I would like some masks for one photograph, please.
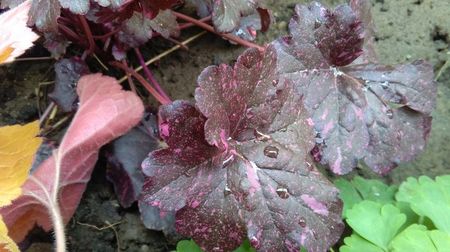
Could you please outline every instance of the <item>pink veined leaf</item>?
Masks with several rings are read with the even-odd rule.
[[[102,146],[125,133],[140,121],[144,110],[141,100],[133,92],[124,91],[114,78],[95,74],[83,76],[78,83],[77,91],[80,98],[80,106],[58,149],[54,152],[55,154],[40,165],[29,177],[23,188],[23,195],[14,201],[10,206],[0,209],[0,213],[4,218],[12,238],[17,242],[21,241],[32,227],[37,224],[47,231],[52,229],[52,223],[49,216],[50,208],[56,204],[59,205],[64,222],[66,224],[75,212],[98,157],[99,150]]]
[[[37,34],[33,32],[31,28],[27,26],[28,14],[31,7],[31,0],[28,0],[0,15],[0,64],[14,61],[14,59],[21,55],[28,49],[33,46],[33,42],[39,38]]]

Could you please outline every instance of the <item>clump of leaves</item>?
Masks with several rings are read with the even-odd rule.
[[[369,38],[364,38],[363,19],[367,26],[371,20],[357,18],[356,13],[366,13],[364,4],[355,0],[349,5],[341,5],[332,11],[316,2],[296,6],[296,14],[290,23],[290,35],[279,39],[268,45],[263,50],[249,49],[240,56],[234,66],[220,65],[206,68],[199,77],[195,97],[195,104],[185,101],[177,101],[160,107],[159,116],[160,135],[167,144],[167,148],[151,152],[143,164],[143,171],[147,177],[141,202],[157,207],[164,212],[174,212],[177,232],[193,238],[205,251],[229,251],[237,247],[247,237],[254,248],[263,251],[298,251],[302,246],[309,251],[325,251],[338,240],[343,228],[340,217],[342,208],[336,189],[315,167],[313,160],[327,165],[337,174],[348,173],[361,160],[376,172],[385,173],[401,162],[410,160],[424,148],[431,124],[430,114],[435,105],[436,89],[431,65],[423,61],[395,66],[386,66],[373,62]]]
[[[180,26],[177,21],[177,16],[171,9],[183,5],[185,0],[120,0],[116,1],[104,0],[77,0],[73,1],[63,0],[51,0],[47,1],[35,0],[2,0],[0,8],[12,8],[23,2],[28,4],[29,14],[28,25],[37,27],[40,32],[44,33],[46,40],[44,44],[53,56],[59,57],[64,54],[70,41],[86,49],[86,56],[95,52],[99,55],[109,52],[118,60],[124,59],[126,50],[130,48],[135,48],[142,45],[152,38],[160,35],[167,39],[178,36],[180,32]],[[271,21],[270,13],[265,9],[265,5],[262,0],[255,1],[251,0],[227,1],[190,0],[197,8],[200,15],[211,18],[214,28],[206,24],[212,30],[221,33],[232,33],[239,37],[249,40],[255,40],[257,30],[266,30]],[[97,47],[101,44],[96,42],[103,42],[103,50]],[[94,32],[103,34],[95,36]]]
[[[434,180],[424,176],[417,178],[409,178],[398,187],[388,186],[377,180],[367,180],[357,177],[351,181],[340,179],[335,182],[341,192],[340,196],[344,203],[345,211],[343,215],[353,231],[352,235],[344,239],[345,244],[339,250],[343,252],[369,251],[434,251],[438,252],[447,251],[450,246],[450,222],[448,216],[450,209],[450,176],[439,176]]]

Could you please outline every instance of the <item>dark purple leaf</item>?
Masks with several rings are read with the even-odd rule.
[[[268,47],[265,52],[249,50],[239,57],[234,68],[224,65],[209,67],[200,75],[195,97],[198,109],[186,102],[178,101],[162,107],[160,111],[160,131],[169,148],[152,152],[143,164],[143,171],[149,177],[144,186],[143,201],[164,211],[176,211],[176,227],[178,232],[191,237],[207,251],[228,251],[239,246],[246,235],[254,247],[262,251],[298,251],[302,245],[310,251],[322,251],[327,249],[339,239],[343,227],[340,216],[342,206],[337,196],[337,189],[317,171],[307,155],[314,145],[312,128],[307,124],[307,112],[304,108],[302,96],[298,94],[290,80],[279,79],[276,69],[276,52],[273,47]]]
[[[151,151],[161,148],[157,135],[157,126],[155,116],[148,114],[147,117],[149,121],[146,120],[147,128],[142,125],[137,126],[124,135],[115,140],[111,143],[110,148],[107,152],[107,157],[109,165],[107,171],[107,179],[112,182],[120,204],[124,207],[130,207],[138,198],[141,192],[144,181],[144,176],[141,170],[141,163]]]
[[[35,25],[41,31],[57,31],[57,19],[60,15],[61,11],[61,7],[58,0],[33,0],[31,8],[29,14],[29,19],[28,23],[30,26]]]
[[[364,28],[364,39],[363,54],[352,63],[354,64],[366,63],[370,62],[373,63],[378,62],[377,57],[374,46],[375,32],[376,28],[373,21],[371,11],[371,4],[369,0],[350,0],[349,4],[357,17],[360,19]]]
[[[131,47],[137,47],[142,45],[154,36],[154,31],[160,34],[166,38],[171,37],[175,37],[179,35],[179,28],[177,23],[176,18],[170,10],[166,10],[164,11],[160,11],[158,15],[155,18],[151,19],[139,12],[134,12],[133,16],[125,22],[123,29],[118,33],[118,37],[121,42]]]
[[[69,46],[70,42],[62,35],[58,33],[52,32],[46,32],[45,34],[44,32],[45,41],[43,42],[43,46],[50,52],[52,57],[58,59],[65,55],[67,47]]]
[[[49,98],[55,102],[64,112],[70,112],[76,110],[77,106],[75,102],[77,101],[78,97],[76,91],[76,85],[81,76],[89,73],[89,69],[85,62],[81,60],[74,58],[69,59],[63,59],[58,61],[55,65],[55,73],[56,73],[54,90],[49,94]]]
[[[175,212],[171,211],[167,212],[161,211],[158,207],[149,205],[143,202],[139,202],[139,208],[141,215],[142,221],[146,228],[153,230],[163,231],[166,236],[176,236],[175,223]]]
[[[258,8],[258,12],[255,9],[253,13],[246,16],[241,17],[239,25],[236,29],[233,30],[233,34],[242,38],[248,41],[252,41],[256,39],[257,31],[261,30],[263,31],[267,30],[270,24],[273,19],[268,11],[265,9]]]
[[[436,95],[436,86],[433,80],[432,66],[422,61],[392,67],[375,64],[362,64],[346,66],[354,61],[362,52],[364,38],[361,23],[348,6],[338,6],[333,12],[318,3],[313,3],[307,6],[297,5],[296,16],[290,23],[291,37],[286,37],[274,42],[278,55],[278,69],[284,78],[292,79],[298,91],[305,96],[305,105],[311,116],[310,124],[314,126],[316,133],[316,146],[312,152],[314,158],[324,164],[328,164],[332,171],[338,174],[345,174],[352,170],[359,160],[364,160],[367,165],[378,173],[384,173],[395,167],[401,162],[410,161],[422,151],[425,146],[431,124],[430,114],[435,105]]]
[[[217,31],[222,32],[231,32],[239,27],[241,17],[243,17],[254,14],[258,8],[264,8],[264,0],[219,0],[215,1],[211,0],[188,0],[197,7],[197,11],[200,16],[204,17],[212,14],[213,23]],[[264,16],[266,24],[267,15]]]
[[[86,14],[88,12],[90,5],[90,0],[59,0],[60,3],[62,8],[64,8],[69,9],[72,13],[82,15]]]

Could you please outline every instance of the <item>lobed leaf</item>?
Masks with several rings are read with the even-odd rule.
[[[381,252],[386,251],[381,248],[366,240],[357,234],[354,233],[350,236],[345,238],[344,241],[344,245],[339,248],[339,252],[358,252],[362,251],[369,252]]]
[[[210,67],[204,70],[198,79],[199,85],[195,94],[197,108],[187,102],[177,101],[170,105],[162,106],[159,113],[161,134],[169,148],[152,152],[143,164],[143,171],[148,177],[144,186],[143,202],[158,207],[164,211],[176,211],[176,227],[178,232],[191,237],[205,250],[229,251],[240,245],[246,234],[252,246],[259,250],[282,250],[297,251],[304,246],[310,251],[321,251],[328,248],[337,241],[343,228],[340,217],[341,203],[337,197],[337,190],[318,172],[307,155],[313,145],[311,128],[306,122],[307,113],[302,104],[303,100],[289,80],[279,79],[276,71],[277,57],[274,47],[270,46],[263,52],[248,50],[239,57],[234,67],[223,65]]]
[[[384,174],[402,162],[410,161],[424,149],[431,126],[431,112],[435,106],[436,96],[436,85],[433,79],[433,70],[431,65],[423,61],[416,61],[412,63],[394,66],[387,66],[371,63],[367,64],[349,65],[363,53],[364,31],[361,22],[349,6],[341,5],[331,10],[314,1],[311,5],[297,5],[296,14],[290,23],[291,36],[280,39],[274,43],[278,53],[278,70],[284,78],[291,79],[299,92],[304,95],[305,106],[311,117],[309,121],[316,131],[316,145],[312,153],[316,161],[327,164],[335,174],[344,174],[350,172],[362,159],[370,168],[379,173]]]
[[[417,179],[415,178],[408,178],[406,182],[402,183],[396,196],[397,201],[409,203],[412,210],[419,215],[427,217],[432,220],[433,224],[440,230],[450,234],[450,217],[448,213],[450,212],[450,176],[440,176],[436,177],[435,181],[428,177],[422,176]]]
[[[121,42],[129,46],[133,47],[137,47],[145,43],[154,36],[154,32],[157,32],[166,38],[179,35],[179,28],[177,23],[176,18],[170,10],[166,10],[164,11],[160,11],[158,15],[151,19],[145,15],[140,12],[134,12],[131,18],[125,21],[123,29],[118,33],[118,37]]]
[[[347,211],[347,222],[354,231],[360,236],[373,244],[386,251],[391,240],[395,237],[406,220],[406,216],[397,208],[389,203],[384,205],[371,201],[362,201]]]
[[[60,206],[63,219],[66,224],[75,211],[84,191],[96,161],[100,147],[117,137],[123,134],[139,122],[143,113],[143,105],[139,98],[131,92],[123,91],[115,79],[97,74],[83,76],[78,83],[77,90],[80,100],[80,106],[55,155],[42,163],[28,178],[23,187],[23,194],[9,206],[0,209],[0,214],[4,217],[11,236],[16,241],[21,241],[32,227],[37,224],[45,230],[50,230],[52,226],[47,207],[56,204]],[[53,203],[53,198],[59,201]]]
[[[13,62],[15,58],[23,54],[28,49],[33,46],[33,42],[39,38],[37,34],[33,32],[31,28],[27,26],[28,14],[31,7],[31,1],[26,1],[13,7],[9,10],[1,14],[0,15],[0,64]]]
[[[447,251],[450,247],[450,235],[440,230],[427,230],[425,226],[415,224],[410,226],[398,235],[391,243],[390,247],[390,251],[396,252],[407,251],[416,251],[443,252]]]
[[[340,197],[344,204],[343,216],[345,219],[347,211],[353,207],[356,204],[364,200],[368,200],[383,204],[395,203],[395,199],[394,196],[398,189],[397,186],[389,186],[378,180],[370,179],[365,179],[361,177],[357,176],[350,181],[343,179],[339,179],[334,182],[336,186],[340,191]]]
[[[241,18],[244,18],[253,14],[259,14],[256,12],[258,8],[264,9],[265,5],[265,0],[221,0],[217,1],[209,0],[188,0],[197,7],[197,12],[201,17],[205,17],[212,14],[212,18],[215,29],[220,32],[226,33],[231,32],[239,27],[242,21]],[[260,15],[261,22],[270,22],[270,16],[264,15]]]

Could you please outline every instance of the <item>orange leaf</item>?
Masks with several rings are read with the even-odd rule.
[[[23,126],[17,125],[1,127],[0,130],[0,206],[4,206],[10,204],[12,200],[21,195],[21,187],[27,178],[33,159],[35,153],[41,142],[40,138],[35,137],[39,131],[39,122],[36,121]]]

